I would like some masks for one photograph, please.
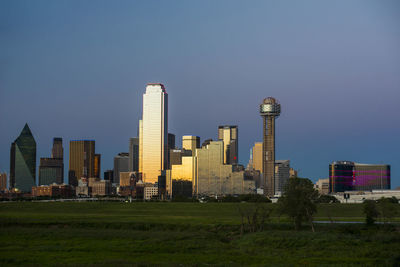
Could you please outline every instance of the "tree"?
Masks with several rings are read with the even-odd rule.
[[[340,202],[336,197],[329,195],[321,195],[316,199],[315,203],[340,203]]]
[[[378,213],[376,202],[373,200],[365,200],[364,202],[364,206],[363,211],[366,216],[366,224],[368,225],[372,225],[374,224],[376,219],[379,215],[379,211]]]
[[[378,202],[377,207],[378,205],[378,212],[379,212],[384,223],[387,223],[397,215],[397,208],[398,204],[395,204],[397,199],[389,198],[383,198],[383,197],[376,202]]]
[[[279,208],[282,213],[288,215],[293,221],[296,230],[299,230],[303,222],[308,220],[314,233],[313,216],[316,211],[316,206],[314,202],[318,196],[318,192],[314,189],[313,184],[309,179],[303,178],[291,178],[287,183],[284,190],[284,194],[280,197],[278,203],[280,204]]]

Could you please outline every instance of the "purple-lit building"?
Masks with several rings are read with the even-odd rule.
[[[329,182],[330,192],[359,191],[385,190],[389,190],[391,182],[390,177],[390,165],[380,164],[362,164],[349,161],[336,161],[329,165]]]

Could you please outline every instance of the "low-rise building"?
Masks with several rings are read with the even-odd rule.
[[[325,178],[327,179],[320,179],[315,183],[314,188],[322,195],[324,195],[329,194],[330,190],[329,189],[329,178]]]
[[[144,187],[144,198],[145,200],[149,200],[155,197],[158,197],[158,186],[156,185],[150,184],[146,184]]]

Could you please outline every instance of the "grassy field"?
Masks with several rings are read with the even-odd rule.
[[[280,216],[275,210],[272,214],[272,218],[263,232],[240,234],[241,218],[238,211],[239,204],[242,209],[253,207],[251,203],[165,203],[161,202],[139,203],[88,202],[84,203],[43,203],[18,202],[14,203],[0,203],[0,265],[178,265],[215,265],[219,266],[264,265],[368,265],[372,266],[381,265],[391,266],[400,263],[400,225],[379,225],[369,228],[361,224],[316,224],[316,232],[312,233],[309,226],[305,225],[301,231],[295,231],[287,218]],[[315,220],[354,221],[363,221],[362,204],[320,204]],[[273,210],[277,207],[273,204],[265,204]]]

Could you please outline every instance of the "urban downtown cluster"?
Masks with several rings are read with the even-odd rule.
[[[2,198],[31,197],[46,197],[67,198],[101,196],[124,196],[133,199],[160,199],[218,197],[230,195],[255,194],[262,194],[272,199],[277,198],[282,194],[289,179],[297,177],[297,171],[290,167],[290,160],[275,160],[275,119],[280,115],[281,107],[278,101],[271,97],[264,99],[260,106],[260,114],[263,119],[263,142],[256,142],[250,152],[250,160],[246,167],[238,163],[238,147],[239,133],[237,125],[222,125],[218,127],[218,140],[207,139],[201,143],[199,136],[191,135],[182,136],[182,148],[177,148],[175,144],[175,135],[168,132],[168,95],[162,83],[148,83],[143,98],[143,107],[142,118],[139,122],[138,137],[129,138],[129,152],[123,152],[114,157],[114,169],[105,171],[101,180],[101,154],[96,153],[94,140],[70,140],[69,146],[68,184],[64,184],[64,158],[63,140],[59,137],[54,138],[51,158],[40,158],[38,184],[36,180],[36,142],[27,123],[18,138],[11,144],[9,185],[7,190],[7,173],[0,174],[0,187]],[[329,165],[329,178],[317,180],[315,187],[322,194],[332,194],[342,201],[347,200],[351,193],[353,199],[362,201],[374,195],[387,196],[390,192],[390,166],[385,164],[361,164],[348,161],[335,161]]]

